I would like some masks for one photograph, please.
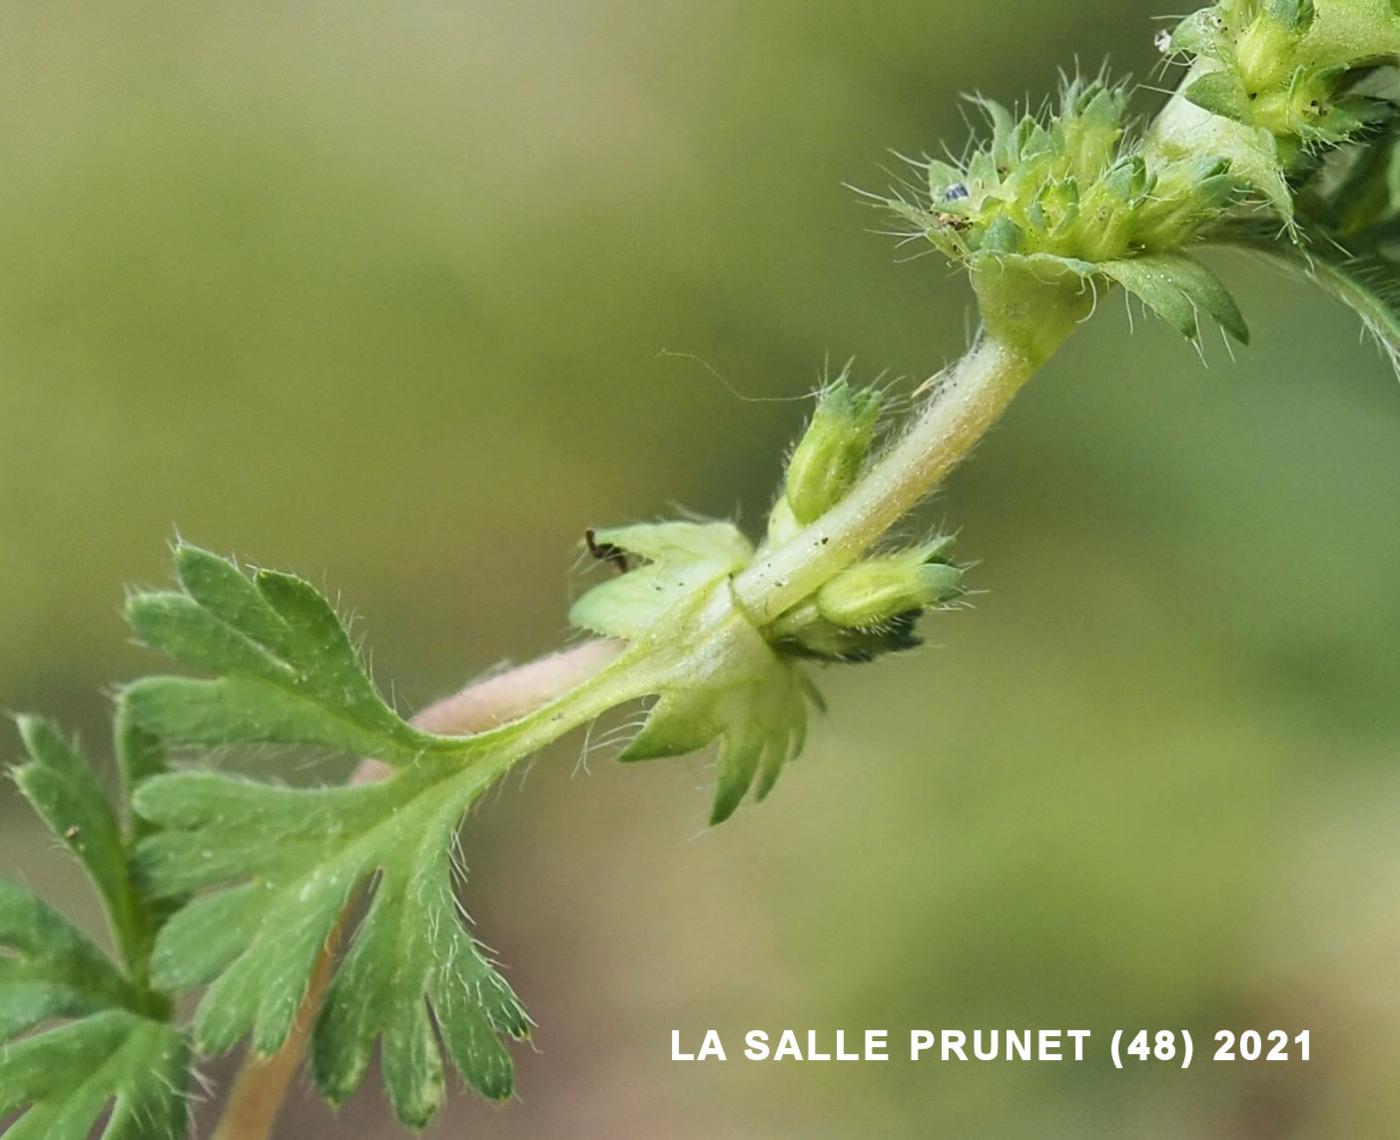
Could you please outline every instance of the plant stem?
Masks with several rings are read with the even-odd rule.
[[[269,1057],[261,1058],[250,1053],[243,1062],[235,1079],[212,1140],[263,1140],[270,1136],[292,1080],[301,1062],[321,1000],[330,981],[335,952],[340,940],[342,923],[337,921],[312,971],[307,991],[287,1038],[280,1049]]]
[[[1038,364],[1040,358],[985,333],[938,385],[932,398],[909,430],[885,452],[861,480],[836,506],[788,541],[762,555],[734,579],[734,596],[756,626],[766,625],[854,561],[944,478],[995,422]]]
[[[1045,356],[985,333],[938,384],[932,398],[908,431],[888,449],[841,502],[790,540],[764,553],[733,580],[733,599],[754,626],[764,627],[860,556],[946,476],[988,430]],[[545,718],[537,728],[544,742],[621,701],[645,694],[647,686],[633,687],[628,665],[603,676],[624,652],[620,642],[593,641],[475,684],[421,711],[414,725],[438,734],[465,735],[490,731],[533,712]],[[266,1140],[305,1048],[326,985],[340,932],[338,926],[328,941],[291,1034],[278,1052],[266,1059],[248,1058],[239,1074],[213,1140]],[[354,784],[385,778],[394,770],[379,762],[366,759],[351,778]],[[530,749],[511,750],[501,761],[505,768]]]
[[[566,696],[600,673],[619,656],[625,646],[616,641],[592,640],[478,682],[423,709],[412,721],[417,727],[440,734],[467,735],[487,731]],[[336,924],[313,970],[309,987],[288,1037],[278,1051],[265,1059],[249,1055],[238,1072],[212,1140],[267,1140],[306,1048],[317,1011],[330,980],[332,962],[341,937],[341,924]],[[394,769],[374,759],[363,760],[350,778],[352,784],[373,782],[393,774]]]
[[[624,642],[602,639],[588,641],[571,649],[556,652],[473,683],[421,710],[412,720],[413,726],[438,735],[461,736],[484,732],[517,719],[565,695],[599,673],[625,650]],[[392,766],[367,758],[356,769],[349,782],[355,785],[389,777],[394,770]]]

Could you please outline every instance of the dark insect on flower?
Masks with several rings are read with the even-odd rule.
[[[943,201],[948,202],[956,201],[968,198],[970,195],[968,188],[963,183],[956,183],[947,188],[942,195]]]
[[[590,555],[597,560],[609,562],[619,574],[626,574],[630,568],[626,552],[619,547],[611,543],[597,541],[594,528],[586,528],[585,533],[585,539]]]

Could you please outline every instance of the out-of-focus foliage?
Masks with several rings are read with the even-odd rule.
[[[123,582],[163,582],[170,530],[335,583],[374,621],[377,672],[400,679],[404,711],[504,656],[522,657],[559,641],[571,595],[562,578],[584,526],[689,508],[760,524],[803,407],[736,398],[803,395],[831,358],[922,377],[963,345],[967,286],[927,260],[899,266],[844,182],[883,185],[887,146],[911,154],[966,137],[956,93],[1040,100],[1074,56],[1150,77],[1154,5],[1102,0],[1061,3],[477,4],[406,2],[352,7],[8,5],[3,11],[0,337],[0,692],[7,707],[39,708],[95,738],[108,713],[96,691],[150,667],[126,642],[118,611]],[[820,681],[832,707],[780,794],[699,842],[706,766],[620,766],[558,749],[474,818],[465,855],[475,875],[471,908],[542,1027],[518,1077],[529,1098],[503,1112],[455,1102],[438,1133],[848,1136],[857,1127],[894,1135],[1382,1135],[1396,1115],[1396,917],[1400,542],[1389,505],[1400,499],[1400,389],[1346,311],[1275,273],[1220,253],[1256,338],[1237,364],[1207,336],[1208,370],[1168,328],[1105,318],[1081,330],[929,512],[956,529],[978,608],[937,623],[937,647]],[[668,1062],[670,1028],[1060,1025],[1311,1026],[1322,1065],[1116,1074],[1107,1067],[679,1065]],[[78,884],[19,809],[4,804],[0,861],[42,894]],[[390,1108],[369,1091],[342,1109],[336,1126],[391,1136]],[[283,1129],[295,1137],[333,1127],[308,1092]]]

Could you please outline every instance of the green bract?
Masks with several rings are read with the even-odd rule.
[[[1049,255],[1097,264],[1129,255],[1176,249],[1236,195],[1226,160],[1213,156],[1151,164],[1124,136],[1125,88],[1074,79],[1062,91],[1059,110],[1044,123],[1029,115],[1018,118],[991,99],[975,99],[993,129],[991,139],[959,167],[933,159],[924,164],[927,197],[910,202],[898,198],[892,204],[947,256],[972,263],[981,255]]]
[[[962,595],[962,570],[944,559],[952,539],[943,535],[909,551],[869,558],[841,571],[810,597],[780,616],[770,627],[770,635],[782,652],[824,660],[857,663],[871,660],[882,654],[916,647],[920,642],[913,632],[919,617],[928,609],[946,605]]]
[[[1266,197],[1286,229],[1260,217],[1229,216],[1205,235],[1212,244],[1250,249],[1301,273],[1354,309],[1396,362],[1400,357],[1400,263],[1397,259],[1397,227],[1400,223],[1400,166],[1397,162],[1396,107],[1400,97],[1400,12],[1387,0],[1231,0],[1188,17],[1172,35],[1171,49],[1189,55],[1192,64],[1181,91],[1155,125],[1151,144],[1169,153],[1194,146],[1203,133],[1235,158],[1236,172],[1250,171],[1249,183]]]
[[[1400,370],[1400,218],[1400,146],[1391,124],[1380,137],[1336,150],[1308,177],[1300,181],[1297,199],[1299,232],[1295,239],[1279,233],[1275,227],[1243,222],[1223,228],[1213,241],[1263,255],[1310,280],[1354,310]]]
[[[639,760],[686,754],[721,741],[712,823],[722,822],[734,812],[762,769],[758,797],[770,791],[786,761],[801,748],[806,722],[804,684],[795,664],[777,653],[732,602],[728,578],[750,562],[754,548],[730,523],[673,522],[597,531],[596,539],[645,560],[645,564],[587,592],[570,611],[574,623],[595,633],[626,639],[652,662],[648,689],[659,696],[642,730],[622,754],[622,760]]]

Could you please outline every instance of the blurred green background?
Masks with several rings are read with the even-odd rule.
[[[967,286],[931,257],[905,265],[843,181],[882,189],[899,152],[963,145],[961,90],[1039,100],[1075,58],[1151,76],[1154,6],[1121,0],[579,3],[95,4],[51,0],[0,6],[0,704],[57,715],[100,750],[109,714],[103,687],[154,667],[118,619],[123,584],[164,582],[171,534],[310,575],[357,612],[379,676],[410,709],[507,657],[520,660],[560,643],[582,528],[687,509],[760,520],[808,391],[826,358],[921,379],[966,343]],[[1134,336],[1117,298],[1054,360],[929,512],[958,529],[982,596],[975,610],[927,622],[927,651],[819,678],[833,710],[768,804],[704,834],[704,759],[623,768],[569,740],[495,795],[468,827],[469,908],[539,1023],[535,1051],[520,1050],[520,1102],[494,1109],[460,1094],[428,1135],[498,1137],[1315,1137],[1391,1135],[1400,1105],[1400,900],[1400,703],[1400,387],[1345,311],[1245,261],[1221,262],[1257,334],[1235,362],[1212,335],[1205,356],[1140,314]],[[673,1065],[669,1032],[791,1027],[1141,1027],[1312,1029],[1313,1062],[1113,1071],[1108,1065]],[[0,866],[96,918],[76,873],[6,789],[0,802]],[[281,1137],[394,1135],[375,1087],[333,1117],[303,1086]]]

